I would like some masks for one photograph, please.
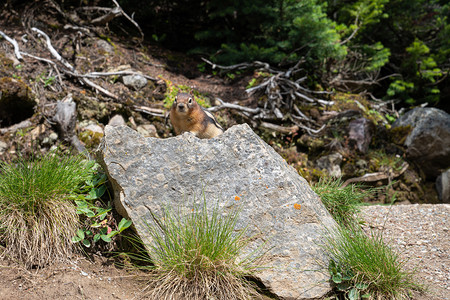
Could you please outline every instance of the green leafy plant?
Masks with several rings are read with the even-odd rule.
[[[82,156],[72,156],[54,151],[41,157],[37,157],[27,160],[20,158],[12,164],[0,163],[0,240],[4,247],[3,255],[9,256],[22,262],[28,267],[47,264],[59,259],[67,259],[72,252],[76,251],[71,242],[72,235],[79,228],[79,220],[72,198],[92,175],[94,171],[95,162],[85,160]]]
[[[346,299],[358,299],[362,298],[379,299],[405,299],[412,290],[419,290],[423,288],[414,281],[414,272],[406,271],[404,267],[405,261],[384,242],[381,234],[371,233],[369,236],[357,226],[351,227],[338,226],[335,230],[330,231],[328,235],[325,239],[324,247],[330,258],[329,269],[331,280],[339,293],[342,293]]]
[[[44,87],[46,87],[53,84],[55,80],[56,77],[54,76],[51,76],[47,77],[44,81]]]
[[[76,235],[72,237],[72,243],[79,243],[88,248],[97,243],[101,240],[107,243],[111,242],[112,238],[126,229],[131,226],[132,222],[124,218],[123,217],[117,226],[117,230],[113,230],[114,224],[113,226],[114,220],[111,216],[112,207],[109,205],[105,208],[100,206],[101,202],[93,203],[96,200],[103,196],[106,190],[106,175],[103,173],[97,173],[93,177],[86,181],[82,191],[75,196],[76,214],[83,216],[83,227],[77,230]]]
[[[328,269],[331,276],[331,280],[335,286],[338,292],[344,293],[349,300],[359,300],[361,295],[361,291],[363,291],[367,289],[369,285],[362,283],[357,283],[353,282],[354,277],[355,275],[352,270],[347,269],[343,269],[341,265],[337,265],[334,260],[330,260]],[[361,298],[370,298],[370,294],[364,294]]]
[[[218,299],[248,299],[250,295],[257,293],[244,277],[252,275],[261,268],[260,264],[264,255],[262,244],[256,251],[246,252],[250,239],[244,238],[245,228],[236,232],[236,225],[239,211],[233,211],[222,214],[217,205],[210,209],[206,209],[206,199],[201,206],[195,205],[190,213],[182,214],[180,210],[175,211],[167,207],[161,212],[161,216],[157,216],[151,211],[153,218],[152,224],[146,222],[146,230],[151,239],[146,245],[150,259],[151,266],[147,267],[153,272],[149,283],[150,297],[154,299],[205,299],[213,296]]]

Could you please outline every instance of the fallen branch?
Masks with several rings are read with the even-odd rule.
[[[128,19],[133,25],[135,25],[139,31],[141,35],[141,39],[143,40],[144,38],[144,34],[139,25],[130,17],[125,13],[116,0],[112,0],[113,2],[116,6],[121,11],[122,15]]]
[[[23,61],[23,58],[19,50],[19,46],[16,40],[11,38],[2,31],[0,31],[0,35],[4,38],[10,43],[12,44],[14,48],[14,52],[16,56],[16,57],[19,61]]]
[[[347,180],[343,183],[342,187],[346,187],[348,184],[356,182],[372,182],[381,180],[397,178],[401,175],[408,169],[409,165],[407,162],[403,162],[403,163],[399,171],[393,172],[381,172],[369,173],[359,177],[353,178],[351,178]]]
[[[135,111],[142,112],[148,114],[152,116],[165,118],[167,115],[166,111],[165,111],[161,109],[154,108],[143,106],[138,106],[134,105],[133,108]]]
[[[261,127],[279,132],[286,134],[291,134],[296,132],[299,130],[299,126],[293,125],[295,126],[286,127],[270,123],[266,122],[262,122],[260,123]]]
[[[242,106],[235,104],[227,103],[220,99],[221,98],[216,98],[220,103],[220,105],[211,107],[212,108],[207,108],[206,110],[210,112],[215,112],[224,109],[228,108],[229,109],[234,109],[246,112],[252,114],[257,114],[261,112],[263,110],[260,108],[250,108]]]
[[[68,73],[73,76],[78,77],[80,77],[80,81],[90,86],[96,90],[114,99],[119,99],[119,97],[98,85],[86,78],[84,78],[76,71],[74,67],[61,56],[52,45],[49,36],[45,33],[37,28],[33,27],[31,30],[36,32],[41,35],[45,38],[47,47],[52,55],[62,64],[68,69],[71,71],[66,71],[66,73]]]

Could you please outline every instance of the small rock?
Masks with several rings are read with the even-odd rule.
[[[111,54],[114,53],[114,47],[106,41],[102,39],[100,39],[95,43],[97,47],[106,52]]]
[[[145,124],[143,125],[139,125],[137,128],[137,130],[142,136],[147,137],[154,137],[159,138],[156,128],[153,124]]]
[[[320,157],[316,162],[317,168],[322,169],[326,169],[329,175],[335,177],[341,177],[342,173],[341,171],[340,164],[342,161],[342,155],[339,153],[335,153],[329,155]]]
[[[7,149],[8,146],[4,141],[0,141],[0,152],[1,152]]]
[[[440,175],[438,177],[436,180],[436,187],[438,195],[440,201],[444,203],[450,203],[450,169],[448,169]]]
[[[108,123],[108,125],[113,126],[117,126],[126,125],[126,123],[124,119],[121,115],[114,115],[110,120]]]
[[[100,126],[96,124],[91,124],[82,129],[86,131],[92,131],[90,132],[95,133],[103,135],[104,133],[103,128]]]
[[[139,90],[143,88],[147,85],[148,81],[147,80],[144,76],[136,74],[134,75],[127,75],[122,77],[122,81],[126,87],[127,86],[128,88],[132,88],[135,90]]]
[[[371,121],[365,118],[359,118],[350,122],[348,126],[349,136],[349,144],[350,148],[357,149],[359,152],[364,154],[367,153],[372,137],[372,125]]]
[[[31,134],[31,139],[34,140],[38,139],[38,137],[42,135],[46,130],[46,128],[44,124],[40,124],[29,132],[30,136]]]

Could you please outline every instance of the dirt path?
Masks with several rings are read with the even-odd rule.
[[[410,269],[416,268],[418,281],[429,287],[429,292],[424,295],[417,295],[414,299],[428,299],[439,300],[450,299],[450,229],[449,225],[450,217],[450,204],[415,204],[413,205],[379,206],[372,206],[364,207],[362,211],[366,226],[373,228],[377,231],[382,231],[386,241],[397,251],[403,259],[407,260],[406,267]]]

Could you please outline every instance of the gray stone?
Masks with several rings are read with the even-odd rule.
[[[147,85],[148,81],[147,80],[144,76],[136,74],[137,75],[127,75],[122,77],[122,81],[126,87],[127,86],[128,88],[132,88],[135,90],[139,90],[143,88]]]
[[[447,170],[437,177],[436,183],[436,187],[438,194],[439,200],[444,203],[450,203],[450,169]]]
[[[3,153],[8,147],[8,146],[5,142],[0,140],[0,153]]]
[[[350,122],[348,126],[349,136],[348,141],[349,139],[349,147],[357,150],[363,154],[367,153],[372,137],[372,129],[373,125],[371,121],[365,118],[359,118]]]
[[[323,169],[327,170],[328,174],[333,177],[341,177],[341,171],[340,164],[342,161],[343,156],[339,153],[334,153],[329,155],[320,157],[316,162],[317,168],[323,170]]]
[[[96,43],[97,47],[108,53],[113,54],[114,52],[114,48],[111,44],[106,41],[102,39],[100,39],[96,41]]]
[[[102,136],[104,135],[104,131],[102,127],[100,125],[96,124],[90,124],[83,128],[83,131],[89,131],[95,134],[100,134]]]
[[[328,261],[320,245],[322,241],[325,227],[332,229],[336,224],[308,183],[269,146],[256,135],[247,124],[232,127],[219,137],[211,139],[199,139],[189,132],[178,136],[165,139],[145,138],[128,127],[122,126],[116,127],[106,126],[104,140],[99,150],[99,160],[107,172],[114,189],[116,210],[124,216],[132,219],[137,232],[144,241],[151,241],[143,222],[153,223],[149,210],[159,215],[162,208],[167,205],[182,209],[182,213],[190,213],[194,201],[201,204],[203,192],[209,209],[218,203],[224,213],[237,207],[242,207],[237,224],[237,230],[247,227],[246,235],[253,237],[250,248],[255,248],[266,240],[269,251],[267,257],[267,268],[256,275],[266,287],[282,299],[303,299],[320,298],[330,291],[329,276],[327,270]]]
[[[159,137],[155,126],[152,124],[142,124],[144,125],[139,125],[136,130],[143,136],[146,137]]]
[[[113,126],[117,126],[126,125],[126,123],[124,119],[121,115],[115,115],[109,120],[108,125]]]
[[[415,108],[402,116],[393,124],[393,128],[411,126],[412,130],[407,137],[403,145],[407,147],[406,153],[408,158],[417,163],[428,177],[435,178],[444,170],[450,167],[450,115],[442,110],[434,108]]]

